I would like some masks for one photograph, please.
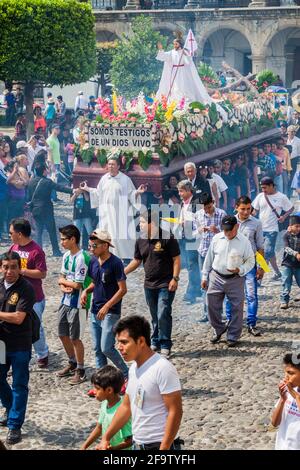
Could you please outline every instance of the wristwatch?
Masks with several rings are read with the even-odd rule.
[[[177,283],[180,279],[179,276],[173,276],[173,278]]]

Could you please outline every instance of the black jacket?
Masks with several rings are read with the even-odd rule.
[[[72,189],[68,187],[54,182],[50,179],[45,177],[39,177],[37,176],[30,180],[28,187],[28,200],[32,202],[32,212],[34,216],[43,215],[53,211],[53,205],[51,199],[51,194],[54,189],[59,192],[63,192],[68,194],[72,194]],[[34,195],[34,192],[40,180],[42,180],[37,189]]]

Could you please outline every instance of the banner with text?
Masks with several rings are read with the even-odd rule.
[[[92,125],[88,127],[88,141],[90,146],[97,148],[108,148],[117,147],[126,150],[142,150],[140,149],[154,150],[155,140],[155,126],[142,126],[128,127],[113,125],[109,126],[105,125]]]

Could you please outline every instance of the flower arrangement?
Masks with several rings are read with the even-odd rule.
[[[112,152],[120,157],[127,170],[133,159],[137,159],[140,165],[145,169],[151,164],[153,154],[158,155],[163,165],[167,165],[176,155],[187,157],[197,153],[204,152],[213,147],[223,145],[248,137],[251,133],[260,133],[267,128],[274,127],[277,113],[273,106],[273,101],[270,93],[262,93],[258,98],[253,97],[252,101],[248,101],[244,94],[235,92],[215,96],[222,99],[218,102],[227,112],[227,122],[224,121],[219,113],[215,104],[207,105],[198,102],[188,103],[183,98],[178,102],[172,101],[169,105],[165,96],[160,101],[147,97],[142,93],[134,100],[127,102],[114,92],[111,103],[103,98],[97,98],[97,110],[98,114],[94,122],[85,124],[100,127],[107,127],[114,125],[128,127],[155,127],[155,151],[144,148],[131,150],[120,148],[91,150],[85,140],[80,142],[81,149],[85,156],[84,161],[90,163],[94,155],[102,166],[106,163],[108,155]]]

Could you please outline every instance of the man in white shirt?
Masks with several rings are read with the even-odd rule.
[[[228,347],[233,347],[237,345],[242,332],[245,276],[254,267],[255,261],[254,254],[250,242],[242,233],[238,232],[238,223],[236,217],[232,216],[225,216],[222,220],[222,232],[215,235],[210,244],[203,267],[201,287],[207,290],[208,317],[212,326],[215,330],[215,334],[211,339],[212,344],[219,342],[223,334],[227,331],[227,343]],[[232,316],[228,324],[222,322],[222,308],[225,295],[226,295],[231,305]]]
[[[83,93],[83,91],[79,91],[75,101],[74,111],[78,116],[79,111],[86,112],[88,108],[88,102]]]
[[[263,235],[265,240],[264,245],[264,251],[266,260],[269,261],[276,274],[271,278],[278,281],[281,277],[281,274],[277,265],[275,251],[276,242],[279,230],[278,222],[282,223],[293,211],[293,206],[289,199],[282,193],[276,190],[276,187],[272,178],[268,177],[264,177],[261,181],[261,187],[262,191],[255,199],[252,204],[252,206],[257,214],[259,211],[259,218],[262,223]],[[281,215],[283,210],[285,213]]]
[[[176,438],[182,418],[182,405],[181,388],[178,375],[175,368],[169,361],[153,351],[150,346],[150,323],[143,317],[135,315],[119,320],[114,329],[116,336],[117,346],[122,356],[126,362],[135,361],[130,368],[127,389],[122,403],[116,412],[110,426],[102,437],[101,446],[103,450],[109,449],[110,440],[127,421],[132,417],[132,431],[136,450],[159,450],[180,449],[180,441]]]
[[[228,187],[225,182],[221,175],[222,170],[223,166],[222,162],[219,160],[214,160],[213,165],[209,165],[209,167],[213,167],[213,171],[211,174],[212,179],[215,181],[217,187],[219,199],[221,199],[221,206],[226,212],[228,207],[227,200],[227,191]]]

